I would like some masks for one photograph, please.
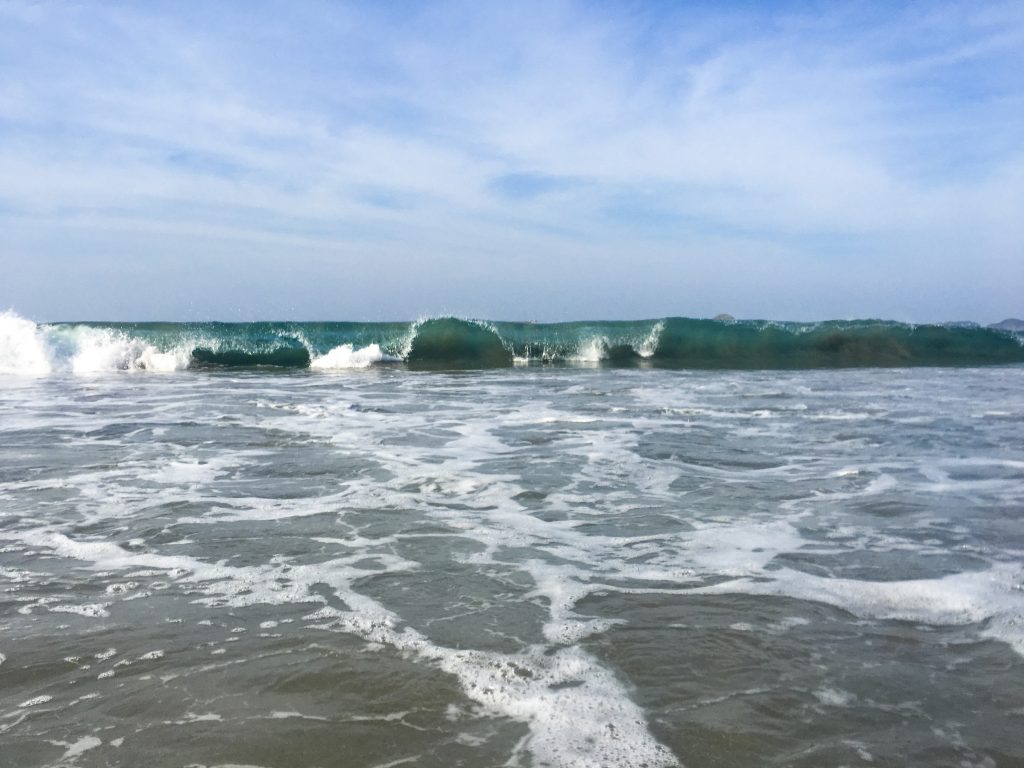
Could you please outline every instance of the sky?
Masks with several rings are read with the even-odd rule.
[[[0,306],[35,320],[398,320],[437,315],[543,321],[716,315],[799,320],[876,317],[917,322],[969,320],[992,322],[1024,312],[1024,3],[650,2],[391,2],[53,3],[0,1]]]

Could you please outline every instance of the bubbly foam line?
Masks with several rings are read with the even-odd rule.
[[[1024,573],[1020,566],[1000,563],[985,571],[952,574],[941,578],[882,582],[823,577],[787,569],[766,573],[772,580],[742,578],[710,586],[685,591],[691,594],[736,594],[781,596],[827,604],[866,619],[901,620],[939,626],[959,626],[989,622],[981,634],[1007,643],[1020,655],[1024,655]]]
[[[590,654],[577,646],[558,649],[553,653],[537,645],[518,655],[440,647],[412,628],[396,629],[397,617],[369,598],[346,591],[340,595],[354,610],[348,614],[328,609],[320,614],[331,619],[324,627],[362,636],[369,641],[390,646],[433,663],[459,679],[467,696],[493,715],[509,717],[528,724],[530,731],[523,743],[539,764],[556,768],[588,768],[595,765],[612,765],[622,768],[655,768],[679,765],[677,758],[649,734],[642,709],[632,702],[618,680]]]
[[[1007,643],[1024,656],[1024,593],[1020,588],[1020,574],[1008,566],[996,565],[991,572],[969,572],[940,579],[882,582],[816,577],[796,571],[767,569],[779,552],[807,551],[807,543],[794,523],[806,513],[799,512],[789,519],[729,524],[714,522],[695,523],[692,531],[666,537],[617,538],[588,535],[582,547],[572,522],[542,522],[509,500],[519,490],[505,478],[489,476],[490,486],[473,488],[474,502],[483,506],[467,513],[454,508],[429,512],[485,546],[484,551],[468,557],[469,562],[490,563],[501,548],[528,544],[560,558],[596,568],[592,573],[536,562],[523,565],[537,584],[533,594],[549,601],[551,616],[543,631],[550,642],[570,642],[604,628],[574,614],[573,606],[584,596],[600,589],[640,594],[649,593],[701,594],[702,589],[690,587],[696,574],[734,577],[733,581],[702,590],[707,593],[771,594],[827,603],[865,618],[912,620],[928,624],[985,624],[978,634]],[[453,456],[499,455],[509,447],[463,429],[463,438],[449,443],[446,450]],[[450,473],[451,478],[464,478],[472,467],[462,460],[450,459],[437,466],[435,474]],[[895,479],[883,473],[854,495],[876,495],[894,487]],[[618,578],[680,585],[675,589],[630,588],[606,582]],[[633,555],[650,555],[643,567],[627,566],[615,554],[628,546]],[[607,446],[615,462],[635,460],[635,455],[615,444]],[[818,543],[815,552],[839,552],[841,548]],[[886,547],[902,546],[903,540],[893,540]],[[603,462],[596,467],[600,475],[605,471]],[[426,487],[419,494],[432,494]]]
[[[344,344],[334,348],[324,355],[311,358],[310,367],[315,370],[325,371],[367,368],[375,363],[388,362],[401,362],[403,358],[388,354],[382,350],[379,344],[374,343],[362,348],[355,348],[353,344]]]

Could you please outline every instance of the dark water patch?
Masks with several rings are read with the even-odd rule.
[[[263,351],[248,351],[235,349],[217,350],[201,347],[196,347],[191,354],[190,368],[198,369],[211,368],[256,368],[261,367],[284,368],[307,368],[310,363],[310,352],[303,347],[279,347]]]
[[[924,500],[907,495],[899,494],[897,498],[872,498],[856,499],[846,503],[849,512],[858,513],[881,518],[900,518],[918,515],[928,511],[929,506]]]
[[[580,533],[604,536],[615,536],[631,538],[667,534],[674,534],[695,530],[692,524],[676,515],[665,513],[659,507],[638,506],[625,515],[621,514],[612,519],[589,522],[582,522],[574,529]],[[640,562],[639,560],[631,559],[626,562],[635,563]],[[628,553],[628,544],[623,550]]]
[[[523,598],[533,585],[525,582],[513,567],[505,571],[493,566],[483,570],[473,565],[463,565],[449,560],[428,584],[416,573],[385,573],[358,580],[358,590],[397,610],[405,621],[439,645],[452,648],[469,647],[490,651],[517,653],[543,640],[542,627],[548,616],[546,608]]]
[[[344,488],[347,482],[368,476],[373,477],[379,470],[378,464],[368,457],[358,453],[354,455],[337,450],[334,446],[318,441],[293,443],[255,461],[226,469],[219,475],[211,490],[219,498],[248,498],[253,496],[267,500],[309,499],[336,494]]]
[[[370,508],[355,506],[346,506],[339,523],[346,532],[356,532],[359,536],[367,539],[388,538],[393,535],[399,537],[399,542],[395,547],[400,547],[411,541],[416,541],[417,537],[423,537],[426,541],[419,546],[428,547],[433,546],[432,538],[452,535],[452,529],[443,523],[424,518],[414,510],[396,503],[384,504]],[[474,543],[472,547],[475,552],[483,546]]]
[[[1024,750],[1016,737],[1019,707],[1024,706],[1024,674],[1012,650],[999,642],[960,643],[960,629],[921,628],[905,622],[880,622],[853,628],[842,610],[786,598],[629,595],[610,593],[585,598],[578,606],[579,611],[626,621],[586,645],[635,686],[636,697],[649,716],[653,735],[680,754],[703,765],[739,768],[767,766],[858,764],[933,766],[937,750],[959,762],[973,755],[997,754],[1011,756],[1011,766],[1024,760]],[[956,723],[957,743],[936,747],[935,723]],[[1000,702],[998,713],[990,709],[990,696]]]
[[[953,552],[940,554],[904,550],[876,551],[860,549],[856,551],[828,553],[800,552],[782,553],[774,558],[772,566],[783,566],[818,576],[876,582],[885,582],[924,579],[935,579],[959,573],[985,570],[990,567],[989,561],[968,553]]]
[[[82,435],[91,439],[110,440],[132,437],[140,433],[151,435],[152,429],[152,424],[141,422],[126,422],[124,423],[112,423],[96,429],[87,431]]]
[[[1024,362],[1024,348],[1015,337],[988,329],[958,326],[915,326],[879,321],[826,322],[815,324],[773,323],[750,321],[727,323],[714,321],[673,318],[666,321],[653,357],[655,363],[664,367],[743,369],[792,369],[934,365],[973,365]]]
[[[407,360],[411,368],[419,370],[471,369],[501,367],[506,367],[512,364],[512,354],[503,344],[501,339],[494,330],[471,322],[449,318],[425,321],[418,328],[410,349]]]
[[[454,677],[385,649],[368,652],[364,642],[346,635],[319,631],[314,642],[308,633],[297,635],[299,618],[266,631],[259,626],[268,615],[265,608],[237,609],[229,620],[198,624],[203,607],[187,606],[188,642],[182,643],[181,626],[151,616],[148,623],[115,626],[80,641],[78,663],[57,661],[67,650],[43,640],[17,654],[19,678],[6,677],[0,667],[5,694],[19,701],[42,694],[54,698],[33,708],[30,723],[4,737],[3,763],[20,766],[60,764],[67,746],[48,743],[56,738],[74,744],[85,733],[97,733],[100,741],[75,764],[181,765],[185,754],[210,764],[313,766],[336,764],[340,754],[348,765],[380,765],[407,757],[424,766],[472,765],[484,742],[498,754],[511,754],[527,727],[498,718],[466,718],[454,725],[451,712],[468,712],[471,706]],[[166,655],[149,661],[140,657],[160,647]],[[75,704],[70,701],[84,695],[93,697]],[[110,671],[113,676],[98,680],[97,674]],[[282,619],[280,608],[271,615]]]
[[[642,362],[643,358],[631,345],[625,344],[617,344],[606,347],[603,358],[609,365],[628,366],[633,366]]]
[[[705,428],[693,430],[646,432],[639,437],[635,450],[638,455],[645,458],[698,468],[731,471],[754,471],[775,469],[785,465],[785,461],[764,451],[741,447]]]
[[[314,537],[343,535],[346,531],[336,529],[333,518],[335,514],[325,511],[296,518],[289,518],[287,526],[282,526],[281,520],[219,520],[212,518],[203,522],[183,522],[174,526],[173,530],[180,538],[194,543],[183,544],[175,551],[208,562],[225,562],[234,567],[242,567],[285,559],[291,565],[318,566],[348,553],[333,543],[316,541]]]

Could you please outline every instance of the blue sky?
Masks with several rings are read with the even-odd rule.
[[[435,314],[548,320],[730,314],[785,319],[880,317],[916,321],[972,319],[987,322],[1024,314],[1024,14],[1023,3],[360,3],[25,3],[0,1],[0,305],[35,319],[403,319]]]

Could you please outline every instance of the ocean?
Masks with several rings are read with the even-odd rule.
[[[7,312],[0,316],[0,766],[258,766],[262,768],[437,766],[724,766],[1022,766],[1024,761],[1024,352],[1020,336],[968,325],[912,326],[875,320],[810,324],[669,319],[596,323],[491,323],[441,318],[405,323],[35,323]]]

